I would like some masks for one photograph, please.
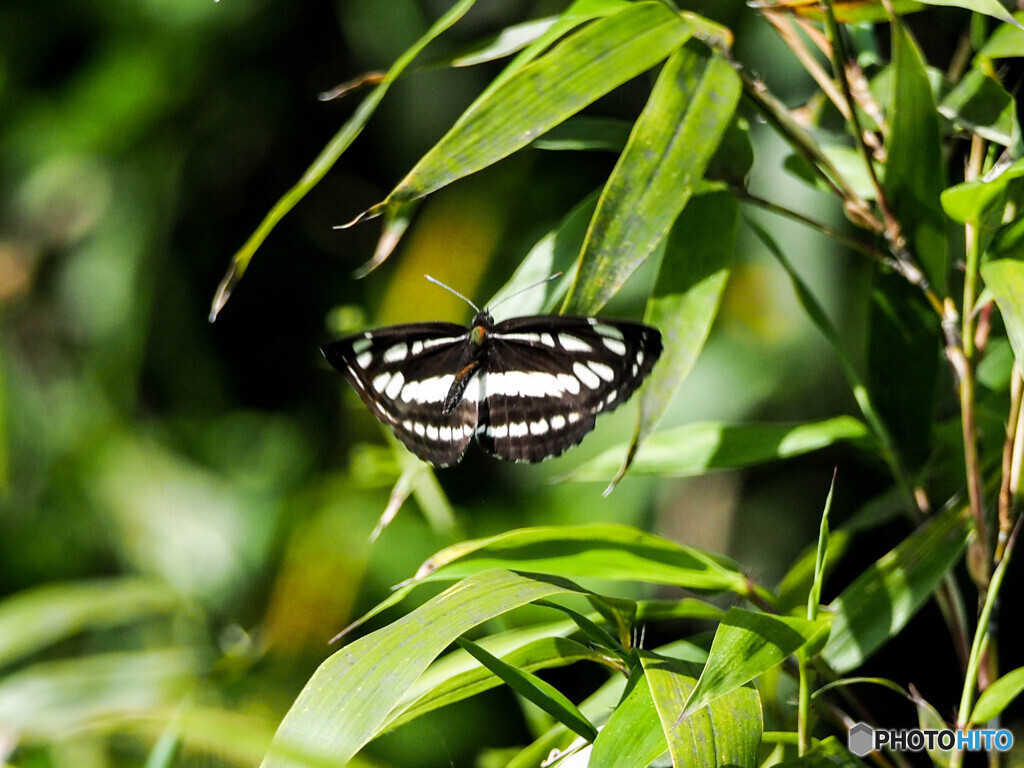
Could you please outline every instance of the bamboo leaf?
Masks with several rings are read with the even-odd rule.
[[[600,198],[580,259],[578,273],[562,310],[570,314],[592,314],[599,310],[664,238],[693,193],[733,117],[741,88],[739,78],[731,66],[719,55],[703,56],[694,42],[681,47],[669,58]]]
[[[935,516],[866,570],[831,603],[830,608],[834,615],[830,637],[822,653],[823,658],[840,674],[855,668],[900,631],[929,597],[946,573],[958,560],[971,532],[971,524],[963,509],[953,507]]]
[[[1024,692],[1024,666],[1007,673],[991,684],[982,692],[977,701],[971,714],[970,723],[984,723],[999,717],[1005,708]]]
[[[732,261],[738,218],[738,208],[732,195],[725,192],[713,192],[696,196],[678,218],[670,235],[655,288],[647,306],[644,322],[661,330],[664,347],[662,356],[641,391],[638,417],[632,440],[621,467],[606,491],[606,495],[628,470],[640,445],[656,428],[679,388],[694,366],[707,339],[725,287]]]
[[[694,589],[746,591],[746,579],[734,564],[724,559],[627,526],[610,524],[541,527],[521,529],[491,537],[456,544],[434,555],[420,567],[415,578],[418,582],[459,577],[497,566],[526,572],[559,575],[563,577],[637,581],[670,584]]]
[[[652,697],[647,677],[639,665],[631,675],[624,697],[612,713],[594,743],[587,768],[646,768],[657,758],[668,750],[668,745],[660,719]]]
[[[597,730],[570,700],[548,683],[528,672],[509,664],[487,652],[482,646],[461,637],[455,640],[460,646],[518,693],[579,735],[591,742],[597,737]]]
[[[484,621],[531,602],[573,590],[571,585],[522,576],[494,569],[473,576],[457,584],[395,622],[350,644],[323,662],[298,697],[277,731],[275,742],[283,751],[294,750],[342,765],[379,732],[390,712],[434,659],[461,634]],[[302,764],[274,751],[263,761],[263,768],[297,768]]]
[[[820,643],[829,631],[829,620],[810,621],[791,617],[771,615],[734,608],[728,611],[719,624],[707,662],[696,685],[689,695],[681,716],[685,718],[719,697],[731,692],[779,664],[802,648]]]
[[[737,688],[713,701],[708,706],[685,717],[679,716],[697,684],[688,664],[641,651],[640,657],[668,744],[674,767],[735,766],[739,768],[755,768],[758,764],[757,754],[762,732],[761,704],[757,691],[751,687]]]
[[[1002,316],[1013,352],[1018,364],[1024,365],[1024,262],[1011,259],[1000,259],[983,265],[980,270],[987,287],[992,293]]]
[[[659,432],[649,437],[638,450],[631,467],[631,474],[679,477],[697,476],[713,470],[749,466],[799,455],[826,447],[840,441],[868,444],[869,432],[863,423],[848,415],[814,423],[732,424],[717,422],[701,422]],[[567,475],[567,479],[581,482],[606,480],[618,467],[626,445],[621,443],[578,467]]]
[[[515,152],[617,86],[659,63],[690,36],[692,26],[658,2],[639,2],[593,22],[563,40],[550,51],[508,75],[478,98],[439,142],[427,152],[403,180],[376,209],[422,197],[462,177],[482,169]]]

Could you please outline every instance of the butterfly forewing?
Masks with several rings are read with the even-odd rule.
[[[448,323],[422,323],[389,327],[331,342],[322,348],[326,359],[345,376],[372,413],[391,428],[407,448],[420,458],[436,466],[447,466],[460,460],[472,436],[477,420],[477,401],[464,397],[449,415],[442,414],[442,405],[465,352],[466,328]]]

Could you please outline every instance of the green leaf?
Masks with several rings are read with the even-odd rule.
[[[631,474],[679,477],[696,476],[712,470],[737,468],[795,456],[826,447],[840,441],[866,442],[869,434],[864,424],[851,416],[842,416],[816,423],[730,424],[719,422],[701,422],[659,432],[651,436],[639,449],[631,467]],[[612,448],[573,470],[566,478],[575,481],[604,481],[617,469],[626,446],[622,444]]]
[[[37,652],[54,643],[87,630],[113,627],[170,613],[182,607],[181,597],[160,582],[141,579],[112,580],[42,586],[10,596],[0,602],[0,666]]]
[[[1018,11],[1012,15],[1017,22],[1015,25],[1007,24],[996,29],[977,54],[978,59],[1014,58],[1024,56],[1024,33],[1019,22],[1024,21],[1024,11]]]
[[[1010,181],[1024,176],[1024,160],[1018,160],[994,178],[960,183],[947,189],[942,193],[941,202],[945,211],[950,218],[961,224],[978,224],[984,221],[995,219],[990,224],[999,224],[1006,200]]]
[[[755,768],[758,764],[757,753],[762,731],[761,703],[757,691],[751,687],[737,688],[713,701],[706,707],[685,717],[679,717],[684,705],[697,684],[687,664],[641,651],[640,657],[669,747],[674,766],[701,768],[709,766],[734,766],[738,768]]]
[[[551,313],[565,294],[575,272],[575,263],[599,194],[595,191],[577,204],[556,227],[537,242],[509,280],[490,300],[486,306],[492,309],[503,303],[506,311],[512,310],[518,316]],[[560,279],[538,285],[537,283],[559,272],[563,274]],[[504,303],[506,299],[518,293],[515,302],[511,304]],[[531,285],[536,287],[526,290]]]
[[[487,652],[482,646],[461,637],[455,640],[458,644],[520,695],[587,740],[592,742],[597,736],[597,730],[568,698],[548,683],[528,672],[511,665]]]
[[[457,67],[468,67],[494,61],[516,53],[542,37],[546,33],[557,23],[559,17],[551,16],[546,18],[534,19],[506,27],[498,33],[465,48],[456,53],[434,61],[434,65],[445,65]]]
[[[738,218],[738,208],[733,196],[725,191],[694,196],[673,227],[662,261],[657,283],[647,305],[644,322],[661,330],[664,347],[662,356],[641,391],[638,419],[627,454],[608,490],[612,488],[627,471],[640,445],[656,428],[679,388],[694,366],[710,332],[728,277],[732,261]]]
[[[943,99],[938,111],[952,121],[958,128],[972,132],[985,139],[1009,147],[1019,140],[1020,131],[1017,123],[1014,99],[996,79],[977,68],[971,68],[957,85]]]
[[[776,597],[775,606],[780,613],[787,613],[794,610],[798,605],[807,603],[813,585],[817,577],[816,573],[819,551],[816,546],[808,546],[789,569],[775,590]],[[838,530],[829,532],[825,562],[825,569],[822,579],[830,572],[850,548],[853,538],[847,530]]]
[[[920,696],[918,692],[911,685],[911,698],[918,713],[918,727],[922,730],[938,730],[949,729],[949,725],[932,705]],[[943,750],[938,745],[928,746],[926,741],[926,751],[934,764],[943,768],[949,768],[951,762],[952,750]]]
[[[389,714],[432,661],[461,634],[484,621],[534,601],[572,591],[572,586],[493,569],[467,578],[390,625],[361,638],[329,657],[316,671],[286,715],[275,737],[275,744],[341,764],[356,754],[378,732]],[[296,768],[301,764],[273,752],[263,761],[264,768]]]
[[[321,179],[360,134],[392,84],[428,44],[462,17],[474,4],[476,0],[459,0],[412,46],[395,62],[381,83],[368,94],[352,116],[335,135],[303,174],[299,181],[280,198],[266,215],[258,227],[233,257],[226,274],[219,285],[212,303],[210,321],[214,321],[229,298],[235,286],[242,277],[255,253],[279,222]]]
[[[835,483],[835,472],[829,489],[825,504],[819,529],[819,537],[816,552],[812,584],[808,594],[807,607],[807,619],[812,621],[816,619],[828,560],[827,556],[829,547],[829,533],[828,518],[832,502]]]
[[[667,740],[644,673],[640,666],[633,670],[623,699],[612,713],[593,745],[587,768],[646,768],[657,758],[668,750]]]
[[[389,731],[426,713],[498,686],[501,681],[466,651],[458,649],[436,660],[406,693],[387,718],[380,732]],[[478,641],[487,651],[515,667],[529,671],[562,666],[586,659],[597,660],[605,658],[603,654],[565,636],[579,631],[574,621],[561,621],[501,633],[484,638]]]
[[[730,693],[759,675],[776,666],[805,646],[819,644],[829,631],[829,620],[810,621],[803,619],[772,615],[732,608],[725,615],[718,626],[708,660],[697,684],[690,694],[681,716],[685,718],[721,696]]]
[[[601,151],[621,152],[626,145],[632,128],[630,123],[621,119],[577,116],[552,129],[532,143],[533,148],[548,150]]]
[[[984,690],[978,698],[970,717],[970,724],[984,723],[997,718],[1009,704],[1013,702],[1024,690],[1024,667],[1020,667],[1007,673],[991,684]]]
[[[691,26],[658,2],[633,3],[613,15],[598,19],[560,42],[554,49],[512,73],[479,97],[439,142],[429,150],[377,209],[426,195],[462,177],[482,169],[515,152],[617,86],[659,63],[690,36]]]
[[[497,566],[526,572],[557,575],[567,578],[583,578],[649,582],[675,585],[692,589],[746,591],[746,579],[734,564],[724,559],[627,526],[611,524],[525,528],[494,536],[460,543],[445,549],[430,558],[420,567],[415,578],[418,582],[441,579],[451,579]]]
[[[981,273],[988,289],[992,292],[1003,319],[1014,355],[1018,363],[1024,366],[1024,262],[1010,259],[1002,259],[982,265]]]
[[[506,768],[536,768],[543,763],[548,762],[552,753],[562,753],[574,743],[582,747],[582,740],[560,723],[556,723],[537,739],[508,762]],[[617,675],[607,680],[598,690],[579,705],[580,709],[591,722],[598,723],[602,722],[608,717],[622,697],[627,681],[625,677]]]
[[[998,0],[919,0],[927,5],[957,7],[990,16],[1018,27],[1020,26],[1016,20]]]
[[[600,198],[580,259],[577,275],[562,310],[569,314],[594,314],[617,292],[627,278],[660,244],[693,193],[731,120],[742,88],[734,69],[720,55],[703,56],[694,42],[677,50],[665,65]]]
[[[947,244],[944,215],[940,203],[940,197],[945,185],[944,162],[941,145],[939,121],[922,53],[901,22],[896,21],[891,24],[894,80],[888,114],[890,129],[886,148],[888,160],[884,185],[888,202],[901,224],[901,230],[910,251],[923,269],[933,289],[943,296],[947,281]]]
[[[954,507],[937,514],[892,550],[869,567],[832,602],[830,607],[834,615],[830,638],[822,653],[823,658],[840,674],[855,668],[900,631],[929,597],[947,572],[958,562],[971,530],[970,521],[962,508]]]

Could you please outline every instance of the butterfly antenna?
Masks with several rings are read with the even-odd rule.
[[[492,309],[513,298],[538,286],[545,284],[562,276],[563,272],[559,271],[543,279],[530,284],[501,299],[489,308]]]
[[[443,288],[464,301],[470,305],[473,309],[479,313],[480,311],[479,307],[466,297],[460,293],[433,277],[425,274],[424,277],[430,282]]]

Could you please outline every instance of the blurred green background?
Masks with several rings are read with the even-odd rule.
[[[467,320],[472,310],[421,278],[427,271],[482,304],[506,280],[529,249],[609,174],[614,155],[528,150],[430,198],[393,258],[358,283],[351,273],[373,253],[378,223],[332,230],[382,198],[498,71],[498,66],[420,68],[394,85],[367,129],[332,171],[267,240],[215,325],[207,322],[210,300],[232,254],[351,113],[363,94],[322,102],[316,96],[366,71],[385,68],[449,6],[447,0],[223,1],[201,0],[6,0],[0,8],[0,596],[8,610],[0,627],[0,756],[24,766],[139,765],[182,701],[237,716],[240,734],[273,727],[328,649],[327,640],[437,549],[455,540],[529,525],[592,521],[625,521],[736,558],[757,578],[772,584],[813,537],[834,465],[841,466],[835,514],[840,520],[886,484],[880,467],[859,465],[855,451],[841,447],[778,467],[685,480],[628,479],[606,500],[601,486],[557,482],[570,467],[627,438],[635,416],[628,406],[605,418],[580,448],[543,466],[505,466],[472,449],[461,466],[440,472],[431,525],[412,499],[376,542],[368,541],[397,476],[396,461],[377,423],[320,356],[317,346],[332,335],[364,325],[428,319]],[[709,346],[663,424],[668,427],[697,419],[816,419],[853,411],[834,358],[799,311],[785,278],[744,231],[737,266]],[[527,736],[511,695],[496,692],[405,729],[370,748],[383,764],[468,766],[482,745],[515,744]],[[774,221],[773,229],[850,340],[862,338],[869,274],[865,265],[807,230]],[[771,32],[735,0],[694,7],[735,30],[738,56],[796,105],[814,89]],[[840,214],[825,198],[780,172],[784,149],[757,124],[752,188],[836,224]],[[563,2],[483,2],[426,54],[425,63],[513,23],[557,12]],[[644,78],[597,103],[589,113],[633,118],[650,85]],[[248,752],[213,739],[209,753],[190,745],[185,759],[201,766],[243,761]],[[643,291],[626,289],[606,314],[639,318]],[[585,692],[597,683],[559,672],[558,683]],[[892,544],[882,537],[862,553],[867,562]],[[65,614],[39,615],[55,599]],[[654,276],[642,271],[631,283],[641,287]]]

